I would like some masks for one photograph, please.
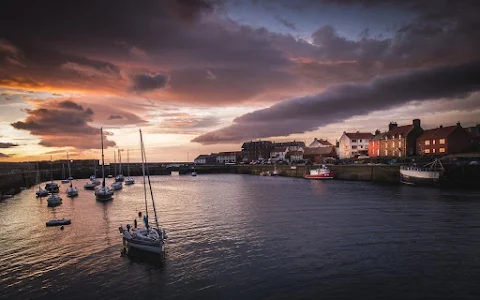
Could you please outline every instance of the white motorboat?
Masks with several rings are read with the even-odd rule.
[[[61,204],[62,204],[62,198],[57,194],[53,193],[47,200],[47,205],[51,207],[57,206]]]
[[[102,157],[102,178],[103,178],[102,182],[102,186],[96,189],[95,192],[96,200],[101,201],[107,201],[112,200],[113,195],[114,191],[109,188],[105,186],[105,178],[104,161],[103,140],[103,128],[101,128],[101,137]]]
[[[151,185],[148,167],[146,163],[145,146],[144,148],[142,133],[140,129],[140,134],[143,178],[145,202],[145,215],[143,216],[144,228],[137,228],[137,223],[136,218],[133,227],[129,224],[125,228],[121,225],[119,229],[123,236],[123,244],[128,254],[132,248],[160,255],[163,259],[165,256],[165,240],[167,237],[165,231],[160,229]],[[155,223],[151,225],[148,218],[148,208],[147,199],[148,195],[151,195],[152,206],[155,218]],[[148,185],[151,193],[147,193],[147,187],[146,189],[147,179],[148,177]],[[138,216],[142,216],[140,212]]]
[[[71,182],[70,181],[70,186],[68,187],[66,192],[68,197],[72,197],[71,198],[78,196],[78,189],[75,187],[73,187]]]
[[[308,179],[323,180],[328,179],[332,179],[334,178],[334,174],[326,165],[322,165],[322,167],[317,169],[313,169],[308,172],[310,173],[304,176],[304,177]]]
[[[64,219],[53,219],[46,222],[46,226],[58,226],[67,225],[71,224],[71,220],[70,219],[66,219],[62,218]]]

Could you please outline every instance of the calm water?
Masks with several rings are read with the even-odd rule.
[[[68,299],[149,299],[266,299],[480,299],[480,194],[403,186],[387,186],[358,182],[322,182],[299,179],[234,175],[200,175],[152,177],[161,222],[169,234],[167,261],[163,268],[149,259],[121,257],[121,236],[118,231],[119,224],[132,223],[137,211],[143,209],[143,186],[138,183],[115,194],[115,199],[107,204],[96,202],[92,191],[82,190],[85,180],[77,180],[75,185],[81,189],[79,197],[72,200],[65,196],[66,185],[61,185],[63,205],[48,209],[46,199],[35,199],[35,189],[24,191],[13,199],[0,202],[0,296],[9,299],[50,299],[61,297]],[[73,223],[62,231],[57,227],[44,227],[47,219],[69,217]]]

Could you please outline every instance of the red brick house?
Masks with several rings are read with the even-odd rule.
[[[385,148],[385,138],[386,132],[381,133],[379,130],[377,130],[374,137],[369,142],[368,153],[369,157],[377,157],[381,156],[380,150]]]
[[[468,132],[457,122],[457,126],[441,127],[424,131],[422,135],[417,138],[417,150],[419,154],[426,155],[445,155],[465,152],[471,149],[471,138]]]
[[[389,123],[389,130],[384,136],[384,143],[379,142],[379,156],[388,157],[401,157],[412,156],[416,155],[417,138],[423,133],[423,129],[421,128],[419,119],[414,119],[411,125],[397,126],[397,123]]]

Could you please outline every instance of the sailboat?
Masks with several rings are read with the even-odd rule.
[[[66,174],[65,176],[65,167],[63,162],[62,165],[62,178],[65,178]],[[61,182],[63,184],[69,183],[71,181],[68,179],[62,179]]]
[[[53,181],[53,165],[52,156],[51,159],[51,163],[50,161],[51,167],[51,182],[47,183],[45,186],[45,190],[46,190],[50,193],[57,193],[59,192],[59,188],[58,184]]]
[[[38,189],[38,191],[36,193],[37,197],[43,197],[48,196],[49,192],[45,189],[44,189],[39,186]],[[39,185],[40,183],[40,173],[38,163],[37,164],[37,169],[36,180],[36,184]]]
[[[125,178],[125,184],[127,185],[131,185],[135,183],[135,180],[131,177],[130,176],[130,172],[129,155],[129,151],[127,148],[127,176],[128,176],[126,180]]]
[[[100,201],[106,201],[111,200],[113,195],[113,191],[109,188],[105,186],[105,178],[104,161],[103,140],[103,128],[101,128],[101,137],[102,157],[102,178],[103,178],[102,182],[102,186],[96,189],[95,192],[96,199]]]
[[[142,168],[144,189],[145,209],[145,214],[143,217],[144,227],[140,228],[137,228],[137,223],[135,218],[134,228],[129,223],[126,227],[120,226],[119,229],[123,236],[122,238],[124,247],[128,253],[132,248],[161,255],[163,259],[165,256],[165,240],[167,237],[165,231],[160,229],[152,190],[149,171],[146,165],[146,161],[145,148],[143,142],[143,137],[140,129],[141,156],[142,158]],[[146,184],[148,179],[148,183],[155,219],[155,223],[153,226],[149,224],[148,215],[147,192]],[[139,216],[141,216],[141,212],[139,212]]]
[[[118,176],[117,176],[116,159],[116,154],[114,151],[114,159],[115,165],[114,169],[115,175],[115,181],[111,186],[114,191],[119,190],[123,188],[123,184],[122,181],[117,181]],[[119,154],[119,160],[120,158],[120,152],[118,152]],[[123,176],[122,177],[123,179]]]
[[[69,158],[68,151],[67,153],[67,157],[68,171],[69,175],[68,180],[71,181],[73,180],[73,177],[71,175],[71,166],[70,164],[71,162]]]
[[[51,207],[56,206],[62,204],[62,199],[57,193],[59,192],[59,188],[57,184],[53,182],[53,162],[51,162],[52,167],[51,168],[52,175],[52,179],[51,183],[47,183],[45,189],[50,191],[52,193],[49,198],[48,196],[47,202],[47,205]]]
[[[72,198],[78,196],[78,189],[72,185],[72,181],[70,179],[70,185],[67,189],[66,194],[67,192],[67,196]],[[72,176],[68,177],[71,178],[71,177]]]
[[[124,177],[122,173],[122,167],[121,156],[121,152],[119,148],[118,150],[119,166],[119,170],[118,174],[115,179],[116,182],[122,182],[124,181]]]

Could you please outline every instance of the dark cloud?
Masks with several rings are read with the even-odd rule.
[[[275,15],[274,18],[280,23],[286,27],[295,31],[297,30],[297,29],[295,25],[293,22],[290,22],[279,15]]]
[[[93,111],[89,108],[85,109],[81,106],[71,101],[43,101],[38,108],[25,110],[28,115],[24,121],[20,121],[10,124],[16,129],[29,131],[31,135],[41,136],[40,144],[49,147],[64,147],[69,146],[81,149],[96,149],[100,148],[100,129],[92,127],[88,123],[92,121]],[[114,142],[105,139],[105,147],[115,146]]]
[[[145,74],[139,74],[134,76],[133,75],[131,90],[138,92],[150,91],[157,89],[165,88],[168,82],[168,76],[163,74],[157,74],[153,75]]]
[[[6,143],[0,142],[0,148],[10,148],[18,146],[18,144],[10,143]]]
[[[11,157],[11,155],[5,154],[0,152],[0,158],[7,158]]]
[[[171,8],[175,12],[177,16],[186,21],[191,22],[195,20],[200,13],[205,12],[212,12],[215,3],[221,1],[190,0],[173,0],[172,3]]]
[[[204,144],[237,142],[248,139],[278,136],[282,136],[314,130],[319,127],[342,121],[354,116],[365,115],[374,111],[387,109],[403,105],[414,100],[419,101],[432,100],[450,97],[465,96],[472,92],[480,90],[480,61],[474,63],[432,68],[376,78],[367,84],[351,83],[334,86],[317,95],[293,99],[279,103],[269,108],[249,113],[235,119],[232,125],[197,137],[192,141]]]
[[[111,115],[106,119],[108,120],[123,119],[123,116],[119,115]]]

